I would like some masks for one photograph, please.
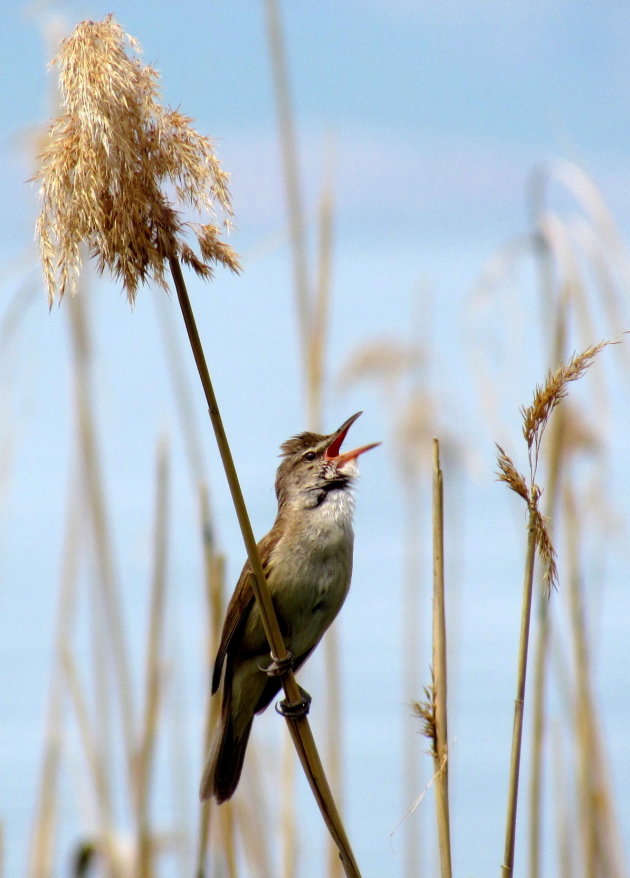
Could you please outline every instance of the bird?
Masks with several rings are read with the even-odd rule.
[[[281,444],[281,462],[277,470],[275,488],[278,507],[276,519],[271,529],[258,543],[261,562],[292,668],[296,672],[314,650],[342,607],[349,589],[353,562],[353,516],[355,503],[352,488],[358,474],[357,461],[360,455],[381,443],[373,443],[343,453],[340,448],[351,426],[363,412],[356,412],[329,436],[305,431]],[[254,716],[264,711],[281,688],[281,669],[268,664],[270,650],[253,590],[251,565],[246,561],[227,608],[212,675],[212,696],[221,688],[221,708],[200,785],[201,801],[214,797],[219,804],[231,798],[238,785]],[[302,689],[305,713],[311,697]]]

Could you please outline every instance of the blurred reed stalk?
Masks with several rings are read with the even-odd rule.
[[[546,521],[539,509],[540,489],[535,482],[543,436],[551,414],[567,394],[568,383],[579,379],[589,367],[596,356],[609,342],[602,342],[571,358],[567,364],[548,374],[544,386],[536,388],[532,404],[521,409],[523,420],[523,434],[527,444],[529,464],[529,480],[519,473],[511,460],[502,448],[498,447],[499,479],[505,483],[526,502],[528,509],[527,540],[518,658],[517,677],[511,757],[510,763],[504,856],[502,867],[502,878],[508,878],[513,874],[516,834],[516,823],[526,680],[535,559],[537,552],[541,557],[545,569],[544,580],[548,597],[557,579],[555,553]]]
[[[282,170],[289,223],[293,273],[293,286],[307,410],[307,429],[322,433],[324,385],[324,372],[331,280],[333,189],[329,182],[324,185],[318,211],[317,277],[312,293],[308,265],[304,201],[298,166],[298,151],[289,81],[289,75],[280,14],[276,0],[265,0],[267,31],[278,120],[278,127],[282,158]],[[326,760],[330,774],[335,781],[337,800],[341,800],[343,784],[342,729],[342,700],[340,684],[338,629],[333,626],[324,639],[324,659],[326,683]],[[295,844],[294,811],[289,799],[294,795],[291,765],[285,753],[282,815],[284,848],[282,865],[285,878],[295,876],[297,857]],[[328,845],[328,876],[334,878],[342,873],[342,867],[334,845]]]
[[[85,241],[103,271],[106,267],[121,280],[132,303],[140,285],[150,280],[166,288],[166,268],[168,264],[206,400],[217,444],[253,574],[252,585],[273,659],[282,663],[288,656],[277,621],[211,381],[181,268],[182,261],[204,278],[210,278],[217,263],[238,272],[237,255],[221,239],[217,225],[184,224],[161,188],[166,181],[172,182],[179,202],[213,214],[218,204],[229,217],[231,210],[226,176],[214,155],[211,142],[197,133],[181,113],[164,109],[158,102],[157,72],[129,55],[140,50],[136,41],[124,33],[110,14],[101,22],[83,21],[63,43],[54,63],[59,67],[62,105],[66,110],[51,125],[37,177],[41,184],[42,209],[36,225],[50,304],[67,291],[74,291],[81,264],[80,244]],[[335,841],[348,876],[360,874],[325,777],[307,718],[287,718],[287,725],[326,825]],[[291,670],[281,679],[289,704],[300,701],[299,689]],[[200,252],[197,256],[185,239],[187,229],[193,229]]]
[[[156,492],[154,518],[154,540],[152,586],[150,596],[149,621],[145,663],[145,699],[143,715],[141,719],[141,735],[136,760],[136,853],[138,858],[137,869],[138,878],[150,878],[154,873],[154,839],[150,813],[151,781],[153,776],[155,747],[161,706],[163,701],[163,648],[166,602],[166,591],[168,556],[168,526],[170,505],[168,448],[162,441],[158,448],[156,474]]]
[[[543,824],[542,806],[547,674],[551,619],[547,596],[541,591],[538,600],[536,641],[534,648],[534,660],[532,706],[532,752],[529,789],[529,878],[539,878],[542,854],[541,836]],[[537,270],[541,306],[544,312],[552,311],[552,320],[544,323],[544,333],[549,335],[550,361],[556,368],[566,357],[567,320],[570,292],[567,282],[559,293],[555,295],[554,274],[554,238],[545,233],[544,216],[545,175],[536,172],[531,175],[529,196],[534,258]],[[559,499],[563,461],[564,413],[560,409],[550,428],[550,434],[545,451],[546,469],[545,516],[555,521]],[[569,276],[568,266],[565,266],[565,277]]]
[[[205,483],[201,483],[199,489],[199,504],[202,527],[203,553],[206,588],[205,592],[208,624],[207,650],[208,678],[210,680],[212,665],[220,639],[221,627],[225,604],[225,557],[216,550],[212,531],[208,490]],[[195,875],[199,878],[204,878],[209,850],[210,833],[212,822],[218,822],[221,836],[221,849],[225,858],[227,878],[236,878],[236,866],[232,803],[228,801],[218,814],[210,801],[201,804],[196,866]],[[203,753],[209,752],[212,733],[218,719],[219,705],[217,699],[208,698],[204,734]],[[213,811],[217,821],[212,820]]]
[[[566,356],[571,320],[575,322],[582,338],[591,338],[596,335],[594,305],[601,306],[612,333],[623,324],[612,278],[615,265],[626,263],[613,221],[595,186],[579,168],[565,161],[547,168],[539,168],[531,175],[528,199],[532,230],[532,248],[538,275],[542,313],[551,314],[551,320],[544,321],[544,343],[549,349],[550,363],[560,364]],[[536,878],[541,875],[542,833],[545,822],[542,812],[547,672],[552,620],[548,602],[542,593],[538,603],[538,628],[534,656],[532,750],[530,784],[529,852],[529,877]],[[565,503],[564,474],[576,440],[566,424],[566,413],[560,409],[552,423],[545,451],[546,472],[545,515],[553,519],[571,517]],[[573,197],[585,217],[573,213],[567,221],[557,215],[547,203],[552,182],[557,184]],[[590,304],[584,271],[589,271],[596,284],[598,301]],[[568,552],[568,565],[572,567],[574,560]],[[598,724],[595,711],[589,721]],[[583,746],[578,735],[578,750]],[[573,630],[574,620],[568,619]]]
[[[112,689],[119,701],[123,740],[127,764],[127,777],[131,783],[133,776],[134,722],[133,698],[127,637],[120,597],[120,589],[114,565],[110,522],[107,508],[94,411],[94,393],[91,380],[91,340],[84,296],[77,296],[72,299],[69,310],[71,337],[73,355],[76,402],[75,407],[79,439],[79,451],[82,469],[82,484],[88,501],[96,556],[98,597],[102,607],[102,618],[96,623],[99,627],[103,624],[108,635],[96,637],[94,641],[96,667],[95,674],[101,685],[96,686],[95,696],[100,716],[99,726],[103,733],[108,724],[107,689],[104,685],[107,672],[106,663],[110,661],[112,668]],[[97,653],[100,645],[107,640],[108,648],[99,659]],[[94,613],[98,612],[97,606],[93,604]]]
[[[66,698],[66,689],[63,671],[63,654],[71,640],[76,611],[76,591],[81,519],[78,510],[76,486],[72,483],[68,496],[61,576],[55,625],[53,665],[48,700],[44,752],[39,781],[39,788],[34,827],[29,852],[28,878],[53,878],[58,801],[58,782],[63,753],[64,737],[64,706]]]
[[[586,536],[581,521],[576,493],[568,483],[565,490],[564,504],[568,562],[567,593],[571,623],[573,658],[575,673],[573,704],[579,761],[578,780],[578,809],[579,835],[582,847],[581,859],[585,878],[597,878],[601,875],[611,878],[622,878],[626,874],[613,804],[610,780],[607,775],[604,753],[598,722],[598,714],[593,689],[583,590],[583,577],[581,569],[581,549]]]

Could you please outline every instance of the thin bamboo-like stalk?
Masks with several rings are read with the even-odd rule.
[[[541,873],[542,845],[541,841],[543,824],[542,807],[547,675],[552,619],[547,595],[542,589],[538,599],[537,616],[537,632],[533,658],[531,770],[529,788],[529,823],[528,840],[529,878],[540,878]],[[547,473],[545,495],[545,516],[554,521],[559,498],[559,490],[563,465],[564,431],[565,416],[563,410],[559,409],[550,425],[549,440],[546,451]],[[559,356],[555,361],[559,363],[563,357]]]
[[[580,837],[585,878],[597,878],[601,875],[611,878],[621,878],[625,873],[621,856],[611,790],[606,775],[603,750],[590,670],[591,664],[587,636],[580,560],[582,536],[576,498],[571,485],[567,485],[564,504],[566,529],[568,566],[568,597],[575,672],[575,728],[578,747],[578,788]]]
[[[558,840],[557,849],[557,870],[558,878],[575,878],[575,869],[572,861],[573,847],[570,837],[570,824],[571,820],[569,804],[571,800],[567,791],[565,758],[560,731],[556,726],[552,741],[554,757],[552,761],[555,799],[557,803],[554,816],[555,828],[555,833]]]
[[[283,160],[283,171],[288,210],[293,258],[294,288],[296,298],[299,332],[302,343],[301,349],[306,359],[308,356],[308,341],[310,333],[309,325],[311,314],[309,299],[309,288],[304,214],[298,168],[296,142],[289,88],[289,81],[285,51],[278,8],[276,0],[266,0],[265,6],[267,30],[272,64],[272,73],[277,104],[280,136]]]
[[[78,295],[71,300],[69,309],[71,325],[71,337],[74,359],[74,370],[80,450],[87,494],[93,527],[94,539],[97,558],[98,583],[107,629],[108,652],[111,657],[115,674],[115,683],[120,705],[123,736],[129,778],[133,777],[133,752],[134,732],[133,699],[127,643],[117,580],[114,569],[109,520],[107,512],[92,405],[94,397],[90,382],[90,342],[85,307],[85,296]]]
[[[62,655],[62,665],[75,714],[76,720],[93,786],[94,798],[97,810],[99,823],[99,833],[95,843],[104,860],[106,874],[112,878],[125,878],[117,860],[114,836],[114,827],[112,794],[107,767],[99,750],[94,731],[90,722],[88,710],[75,662],[69,650],[65,650]]]
[[[426,524],[421,511],[419,478],[411,477],[403,481],[405,535],[404,540],[405,553],[402,632],[403,672],[403,690],[405,694],[417,692],[421,688],[420,673],[420,632],[422,620],[420,571],[424,565],[419,560],[419,548],[422,544],[423,528]],[[417,798],[421,783],[420,755],[418,749],[418,739],[416,729],[406,724],[402,728],[401,759],[403,766],[402,793],[404,810],[408,809],[410,803]],[[405,825],[402,874],[407,878],[417,878],[424,873],[421,860],[423,836],[422,813],[417,812],[410,816]]]
[[[534,655],[532,706],[532,750],[529,792],[529,878],[540,878],[541,871],[543,815],[543,778],[548,652],[550,640],[551,619],[549,605],[546,595],[541,591],[538,601],[537,619],[538,623]],[[549,237],[544,235],[540,226],[545,213],[545,201],[547,181],[547,174],[538,168],[530,177],[528,198],[540,303],[542,313],[548,313],[554,298],[554,287],[553,254]],[[545,494],[546,515],[551,518],[557,504],[562,458],[563,414],[559,411],[551,428],[550,442],[547,447],[548,476]],[[555,319],[551,324],[551,339],[550,362],[555,365],[564,360],[567,330],[566,323],[567,302],[561,300],[555,307]],[[543,331],[548,334],[550,323],[545,322]]]
[[[66,694],[62,663],[62,655],[70,640],[76,613],[76,592],[78,551],[80,540],[80,522],[76,501],[76,492],[73,486],[69,492],[67,519],[54,641],[55,647],[46,726],[45,748],[40,780],[40,789],[32,840],[29,855],[29,878],[52,878],[54,867],[54,848],[57,811],[57,784],[62,755],[64,734],[63,719],[63,707]]]
[[[169,261],[175,287],[197,367],[206,398],[210,417],[252,571],[252,586],[259,608],[264,629],[270,646],[272,658],[281,662],[288,657],[265,577],[257,546],[247,511],[225,431],[178,259],[172,256]],[[307,718],[303,717],[297,719],[287,717],[286,721],[301,762],[323,818],[339,850],[347,875],[356,877],[360,874],[322,766]],[[300,703],[300,691],[292,671],[282,676],[283,687],[289,703]]]
[[[447,652],[444,572],[444,525],[443,480],[440,464],[438,439],[434,439],[433,444],[433,646],[433,693],[435,708],[435,739],[434,758],[436,775],[435,784],[440,870],[442,878],[452,878],[449,802],[449,761],[447,719]]]
[[[331,293],[333,234],[333,190],[330,180],[326,180],[321,196],[318,214],[319,222],[317,276],[312,306],[310,310],[310,332],[305,342],[308,346],[306,379],[309,428],[319,432],[321,428],[325,380],[325,366]]]
[[[208,669],[208,679],[211,679],[211,668],[219,641],[221,620],[224,610],[225,561],[223,556],[216,551],[211,525],[209,499],[207,487],[203,483],[199,488],[200,498],[200,511],[206,590],[208,645],[207,653]],[[203,802],[200,811],[200,817],[196,872],[197,878],[201,878],[205,875],[214,810],[211,802]],[[235,875],[235,864],[233,814],[231,803],[227,802],[220,813],[220,819],[217,823],[221,834],[221,848],[227,864],[229,878]],[[219,712],[219,705],[216,699],[208,698],[204,737],[203,752],[207,753],[210,747],[212,731],[216,724]]]
[[[510,763],[504,856],[501,871],[503,878],[509,878],[513,873],[515,846],[517,809],[525,694],[530,625],[536,548],[536,507],[530,503],[528,526],[528,534],[526,554],[518,657],[517,682],[515,701],[511,758]]]
[[[332,251],[333,199],[332,186],[327,182],[322,193],[319,210],[318,275],[313,305],[310,332],[308,340],[307,391],[308,418],[311,429],[320,433],[323,416],[324,370],[330,300]],[[333,627],[327,634],[324,643],[324,660],[326,679],[326,759],[329,772],[335,780],[335,793],[340,804],[343,800],[342,765],[342,743],[343,739],[342,718],[342,698],[340,672],[339,637],[337,628]],[[343,872],[341,863],[334,846],[329,843],[327,870],[328,878],[338,878]]]
[[[153,851],[154,847],[149,808],[153,767],[160,708],[163,696],[162,673],[163,632],[165,620],[166,592],[168,552],[169,470],[167,445],[163,442],[159,444],[156,477],[156,493],[154,519],[154,557],[145,669],[145,700],[140,744],[137,757],[136,790],[136,821],[138,868],[138,878],[150,878],[154,873]]]
[[[290,735],[283,742],[280,758],[281,762],[282,781],[280,788],[280,812],[281,874],[282,878],[292,878],[298,871],[298,845],[299,841],[296,830],[295,809],[295,762]]]

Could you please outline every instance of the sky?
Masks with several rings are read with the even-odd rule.
[[[401,626],[405,520],[396,424],[408,392],[419,390],[431,398],[434,426],[460,463],[445,477],[452,530],[453,794],[456,875],[481,877],[499,868],[511,717],[523,541],[523,509],[495,480],[494,441],[500,441],[526,466],[518,412],[550,365],[544,328],[552,316],[537,291],[536,274],[525,258],[508,271],[506,252],[530,232],[528,190],[535,170],[566,162],[568,180],[594,180],[623,244],[629,234],[630,12],[625,3],[384,0],[336,0],[307,5],[286,0],[281,7],[306,213],[311,278],[316,275],[316,213],[324,186],[334,192],[332,290],[324,426],[330,431],[357,409],[365,412],[352,431],[357,444],[384,440],[363,462],[358,494],[354,586],[339,622],[347,703],[344,713],[349,831],[366,875],[403,874],[399,748],[413,694],[401,690]],[[236,224],[230,241],[243,258],[242,276],[219,274],[210,286],[191,278],[191,293],[256,534],[263,535],[274,517],[273,477],[279,443],[305,427],[280,150],[263,3],[253,2],[10,3],[3,0],[0,137],[1,403],[4,410],[0,528],[0,637],[6,676],[0,701],[7,728],[0,735],[1,771],[8,776],[0,802],[7,875],[24,873],[41,753],[68,489],[73,477],[73,380],[66,305],[47,310],[33,239],[37,194],[29,150],[49,111],[54,75],[46,70],[53,41],[81,20],[111,13],[143,46],[143,59],[160,70],[163,100],[194,118],[197,129],[211,137],[230,176]],[[140,656],[149,570],[156,436],[167,434],[172,454],[173,530],[171,557],[173,635],[185,672],[186,737],[192,749],[200,734],[204,705],[195,502],[160,333],[163,319],[177,321],[175,303],[158,290],[142,290],[132,311],[116,284],[88,273],[94,353],[93,382],[114,540],[134,656]],[[610,518],[593,523],[586,560],[598,690],[624,830],[630,834],[630,760],[624,740],[630,709],[622,668],[629,663],[623,550],[607,549],[606,533],[622,533],[628,512],[620,475],[605,482]],[[605,439],[611,473],[627,475],[624,353],[610,348],[574,392]],[[423,361],[406,383],[366,380],[344,389],[340,378],[355,351],[376,340],[421,347]],[[205,450],[219,537],[235,582],[244,555],[188,354],[177,329]],[[423,569],[421,677],[428,675],[429,514],[427,473],[416,562]],[[585,223],[594,217],[556,181],[548,196],[558,216]],[[614,321],[593,304],[597,337],[616,337],[629,326],[622,298]],[[628,262],[608,234],[612,287],[623,289]],[[277,734],[273,714],[255,721],[261,742]],[[429,833],[433,814],[425,796],[418,820]],[[316,699],[323,672],[316,664],[307,685]],[[578,317],[571,326],[571,345],[585,342]],[[319,825],[302,789],[307,825]],[[67,843],[73,829],[72,805],[67,804]],[[424,756],[423,784],[430,780],[430,760]],[[590,289],[599,276],[585,271]]]

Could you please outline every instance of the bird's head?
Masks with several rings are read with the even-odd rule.
[[[337,430],[328,435],[304,432],[286,441],[281,447],[281,455],[283,459],[277,471],[276,484],[276,492],[280,508],[288,504],[303,507],[310,507],[320,505],[331,491],[346,489],[358,474],[356,462],[360,455],[381,443],[374,443],[341,453],[341,446],[351,426],[363,412],[358,412],[345,421]]]

